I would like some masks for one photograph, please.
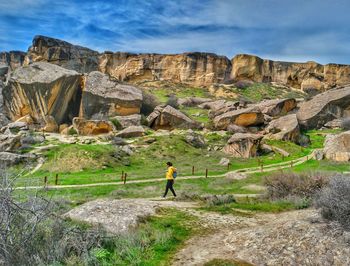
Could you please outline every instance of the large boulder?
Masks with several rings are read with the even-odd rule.
[[[255,106],[260,109],[263,114],[273,117],[284,115],[295,108],[296,108],[297,104],[296,100],[292,98],[287,98],[289,99],[282,99],[266,100],[259,103]]]
[[[7,152],[0,152],[0,168],[2,167],[6,167],[10,166],[15,165],[28,160],[29,159],[34,159],[35,157],[35,155],[24,155]]]
[[[298,119],[300,125],[302,129],[311,129],[320,128],[328,122],[340,117],[345,116],[349,114],[348,110],[350,106],[350,86],[342,88],[327,91],[321,94],[316,95],[315,97],[308,101],[301,104],[300,108],[297,114]]]
[[[110,119],[113,123],[114,119],[120,126],[120,127],[124,129],[125,128],[132,126],[140,126],[141,124],[141,115],[139,114],[132,114],[134,115],[123,116],[119,116],[111,117]]]
[[[291,141],[297,143],[299,142],[300,135],[300,131],[298,122],[296,114],[291,114],[289,115],[283,116],[277,119],[270,122],[266,129],[266,132],[269,133],[265,138],[272,139],[288,141]]]
[[[111,122],[102,120],[87,120],[83,118],[75,117],[73,120],[73,127],[77,132],[80,135],[93,135],[106,134],[111,132],[115,129]]]
[[[259,109],[252,107],[254,108],[246,108],[225,113],[214,118],[214,124],[216,128],[222,130],[226,130],[227,128],[230,124],[234,124],[240,126],[246,127],[251,126],[255,126],[264,123],[264,116]]]
[[[87,119],[105,119],[109,116],[139,114],[142,102],[142,92],[137,88],[132,86],[119,84],[115,81],[111,80],[109,76],[98,71],[94,71],[87,75],[84,83],[85,85],[82,92],[81,111],[80,115]]]
[[[196,148],[203,148],[207,145],[206,144],[204,137],[202,135],[198,134],[191,130],[190,129],[185,137],[185,141],[192,146]]]
[[[0,63],[2,63],[8,65],[11,70],[13,70],[23,65],[25,59],[26,53],[21,51],[11,51],[9,52],[0,52]]]
[[[165,129],[167,130],[177,128],[199,128],[199,124],[195,121],[191,119],[184,114],[180,111],[174,108],[169,105],[168,105],[164,107],[162,106],[157,106],[154,111],[147,118],[150,127],[157,130],[158,129]]]
[[[79,94],[81,82],[81,75],[74,71],[65,69],[49,63],[39,62],[41,63],[35,63],[29,66],[17,68],[11,75],[7,85],[3,90],[4,106],[7,115],[14,121],[26,115],[30,115],[35,121],[44,121],[46,116],[52,116],[58,125],[70,120],[78,114],[80,101]]]
[[[224,148],[223,151],[226,153],[238,158],[249,158],[257,156],[257,152],[261,141],[263,137],[262,135],[246,133],[235,133],[229,140],[227,144]]]
[[[84,73],[98,70],[98,61],[99,53],[90,49],[76,45],[60,40],[44,36],[39,35],[34,37],[32,44],[27,53],[24,64],[29,64],[32,62],[37,62],[42,61],[47,62],[61,66],[67,69],[74,70],[81,73]]]
[[[141,126],[131,126],[124,129],[116,134],[116,137],[125,138],[140,137],[144,135],[145,133],[145,131],[143,127]]]
[[[0,152],[5,151],[16,151],[21,145],[21,136],[17,135],[12,135],[0,134]]]
[[[343,162],[348,161],[350,161],[350,131],[348,131],[335,135],[331,134],[326,137],[324,145],[324,157],[330,160]]]

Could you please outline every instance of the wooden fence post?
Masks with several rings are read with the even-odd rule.
[[[293,159],[291,162],[291,167],[293,167]]]
[[[48,183],[48,180],[46,175],[44,178],[44,188],[46,188]]]
[[[58,183],[58,174],[56,174],[55,180],[55,184],[57,187]]]
[[[195,171],[195,167],[193,165],[192,167],[192,175],[194,175]]]
[[[232,163],[228,163],[227,165],[227,169],[229,172],[231,164]]]
[[[263,163],[261,163],[260,168],[261,168],[261,172],[263,172]]]
[[[124,184],[126,184],[127,174],[126,172],[124,175]]]
[[[206,168],[205,176],[207,179],[208,175],[208,169]]]

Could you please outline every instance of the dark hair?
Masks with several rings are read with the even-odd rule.
[[[169,166],[170,166],[174,165],[170,162],[165,163]]]

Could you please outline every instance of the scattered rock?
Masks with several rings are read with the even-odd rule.
[[[148,144],[152,144],[152,143],[156,142],[156,138],[153,138],[152,137],[144,139],[144,142]]]
[[[324,154],[323,150],[315,150],[313,153],[314,158],[319,161],[324,159]]]
[[[47,132],[57,132],[58,130],[58,126],[53,116],[47,115],[49,116],[45,116],[44,120],[45,122],[45,126],[40,130]]]
[[[203,136],[194,132],[195,131],[190,130],[186,136],[185,137],[185,141],[192,146],[196,148],[204,148],[206,145],[205,140]]]
[[[258,107],[262,113],[269,116],[274,117],[285,115],[290,111],[296,108],[297,104],[296,100],[292,98],[288,98],[290,99],[282,99],[266,100],[261,102],[256,105],[257,109]]]
[[[61,132],[69,127],[69,125],[67,124],[61,124],[59,127],[58,131],[60,132],[58,133],[63,133]]]
[[[143,98],[141,90],[133,86],[125,85],[120,84],[113,80],[107,75],[97,71],[89,73],[86,77],[85,84],[82,94],[81,107],[81,116],[87,119],[106,119],[112,116],[122,116],[134,114],[139,114]]]
[[[219,163],[219,165],[226,166],[228,166],[230,164],[230,160],[227,158],[222,158]]]
[[[223,151],[228,154],[232,155],[233,157],[244,158],[249,158],[257,156],[257,151],[260,144],[260,142],[263,137],[263,136],[255,134],[247,133],[235,133],[229,140],[227,144],[224,148]]]
[[[2,133],[9,134],[13,134],[11,133],[17,134],[19,131],[28,130],[28,126],[27,123],[23,122],[12,122],[1,128],[0,132]]]
[[[192,107],[200,105],[204,103],[212,101],[210,98],[193,97],[189,97],[187,98],[182,98],[178,99],[178,104],[183,106]]]
[[[342,127],[343,119],[334,119],[334,120],[327,122],[324,126],[324,127],[333,129],[337,128],[341,128]]]
[[[124,129],[116,134],[117,137],[126,138],[140,137],[144,135],[145,133],[145,131],[143,127],[141,126],[131,126],[125,129]]]
[[[26,155],[22,155],[8,152],[0,152],[0,166],[3,167],[15,165],[20,163],[30,158],[35,158],[34,156],[30,157]]]
[[[253,107],[254,108],[247,108],[229,112],[225,113],[214,118],[214,123],[216,128],[219,129],[225,130],[230,124],[234,124],[236,125],[245,127],[258,125],[263,123],[264,121],[264,117],[262,113],[260,111]]]
[[[177,128],[199,128],[199,124],[195,121],[191,119],[184,114],[178,110],[168,105],[166,107],[158,106],[155,108],[154,112],[150,114],[147,118],[150,127],[157,130],[160,129],[165,129],[167,130]]]
[[[45,141],[45,137],[41,135],[28,135],[23,137],[22,137],[20,141],[21,143],[21,145],[31,145],[39,143],[43,143]]]
[[[343,162],[348,161],[350,160],[350,131],[346,131],[337,135],[330,134],[326,137],[323,151],[326,159]]]
[[[96,120],[86,120],[82,118],[76,117],[73,120],[73,126],[79,135],[93,135],[106,134],[111,132],[115,129],[114,128],[110,121]]]
[[[122,116],[116,116],[109,119],[112,121],[115,119],[120,125],[122,129],[132,126],[141,126],[141,115],[139,114],[132,114],[134,115]]]
[[[21,136],[17,135],[6,135],[2,134],[1,136],[0,134],[0,152],[5,151],[16,151],[21,145]]]
[[[291,141],[297,143],[299,142],[300,135],[300,131],[298,122],[296,114],[291,114],[289,115],[283,116],[275,120],[272,120],[266,129],[266,132],[269,133],[265,138],[272,139],[288,141]]]
[[[120,146],[127,145],[127,143],[123,138],[119,137],[113,137],[112,142],[113,145]]]
[[[310,100],[301,104],[300,108],[297,114],[298,119],[300,125],[302,129],[311,129],[320,128],[328,122],[343,116],[345,111],[350,105],[350,87],[345,87],[343,88],[333,89],[317,95]]]

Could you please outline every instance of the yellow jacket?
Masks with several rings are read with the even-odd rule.
[[[166,179],[169,180],[174,180],[173,175],[174,172],[176,172],[176,168],[173,167],[173,166],[169,166],[171,167],[168,167],[166,174]]]

